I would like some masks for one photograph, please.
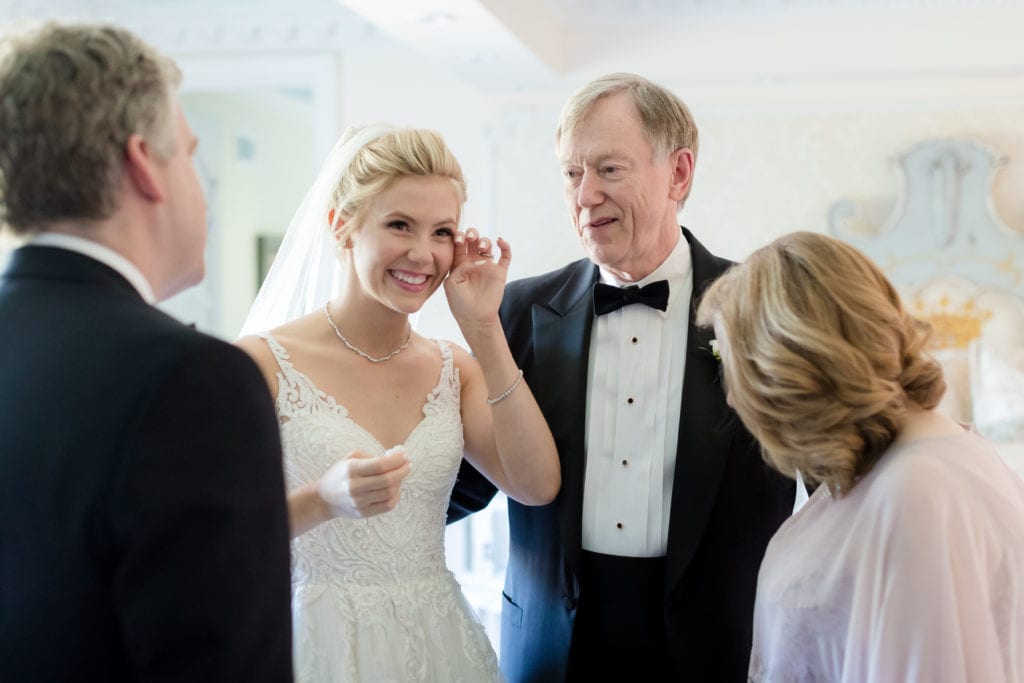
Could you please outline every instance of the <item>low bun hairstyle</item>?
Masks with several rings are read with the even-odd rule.
[[[729,399],[744,424],[759,441],[767,463],[792,478],[798,470],[807,482],[826,484],[837,495],[845,494],[875,463],[901,430],[911,403],[929,409],[937,405],[946,389],[940,365],[925,352],[931,334],[930,325],[908,314],[892,284],[871,260],[848,244],[821,234],[800,231],[779,238],[721,277],[706,292],[698,309],[698,325],[718,325],[724,337],[723,368]]]

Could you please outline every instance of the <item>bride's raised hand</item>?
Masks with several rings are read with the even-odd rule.
[[[320,479],[317,485],[317,493],[328,508],[330,517],[364,518],[392,510],[399,503],[402,480],[410,473],[409,463],[403,450],[390,449],[384,456],[373,457],[355,449],[329,468]]]
[[[503,295],[511,257],[511,246],[500,237],[495,243],[499,251],[499,257],[495,261],[491,240],[480,235],[474,227],[464,233],[460,230],[456,235],[452,269],[444,285],[451,311],[465,334],[474,327],[492,325],[498,321],[498,311]]]

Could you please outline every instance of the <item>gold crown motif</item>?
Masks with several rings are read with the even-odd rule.
[[[933,335],[931,346],[935,349],[966,349],[971,341],[981,335],[981,328],[993,315],[991,311],[976,308],[974,300],[970,299],[960,305],[954,305],[950,302],[949,297],[944,295],[936,301],[926,302],[916,296],[911,307],[912,314],[929,322],[933,328]]]

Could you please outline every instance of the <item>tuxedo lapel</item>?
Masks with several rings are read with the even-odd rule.
[[[688,331],[679,437],[677,449],[669,527],[666,576],[666,589],[671,590],[681,578],[693,555],[707,523],[717,493],[735,428],[735,418],[727,406],[721,385],[719,362],[711,352],[710,342],[714,336],[711,328],[700,328],[695,325],[696,303],[708,284],[722,273],[727,262],[710,255],[685,228],[684,234],[691,246],[694,292],[688,316]]]
[[[537,378],[531,380],[531,385],[544,387],[535,393],[545,415],[558,417],[548,421],[561,457],[562,483],[558,504],[561,539],[571,568],[578,573],[580,565],[583,484],[585,468],[585,413],[589,356],[589,343],[594,317],[591,292],[599,271],[590,261],[581,261],[561,288],[546,305],[535,305],[532,310],[533,340]]]

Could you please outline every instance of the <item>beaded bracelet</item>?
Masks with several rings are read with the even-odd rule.
[[[519,369],[518,376],[509,388],[495,398],[487,398],[486,403],[490,406],[496,405],[510,396],[520,383],[524,374],[522,369]]]

